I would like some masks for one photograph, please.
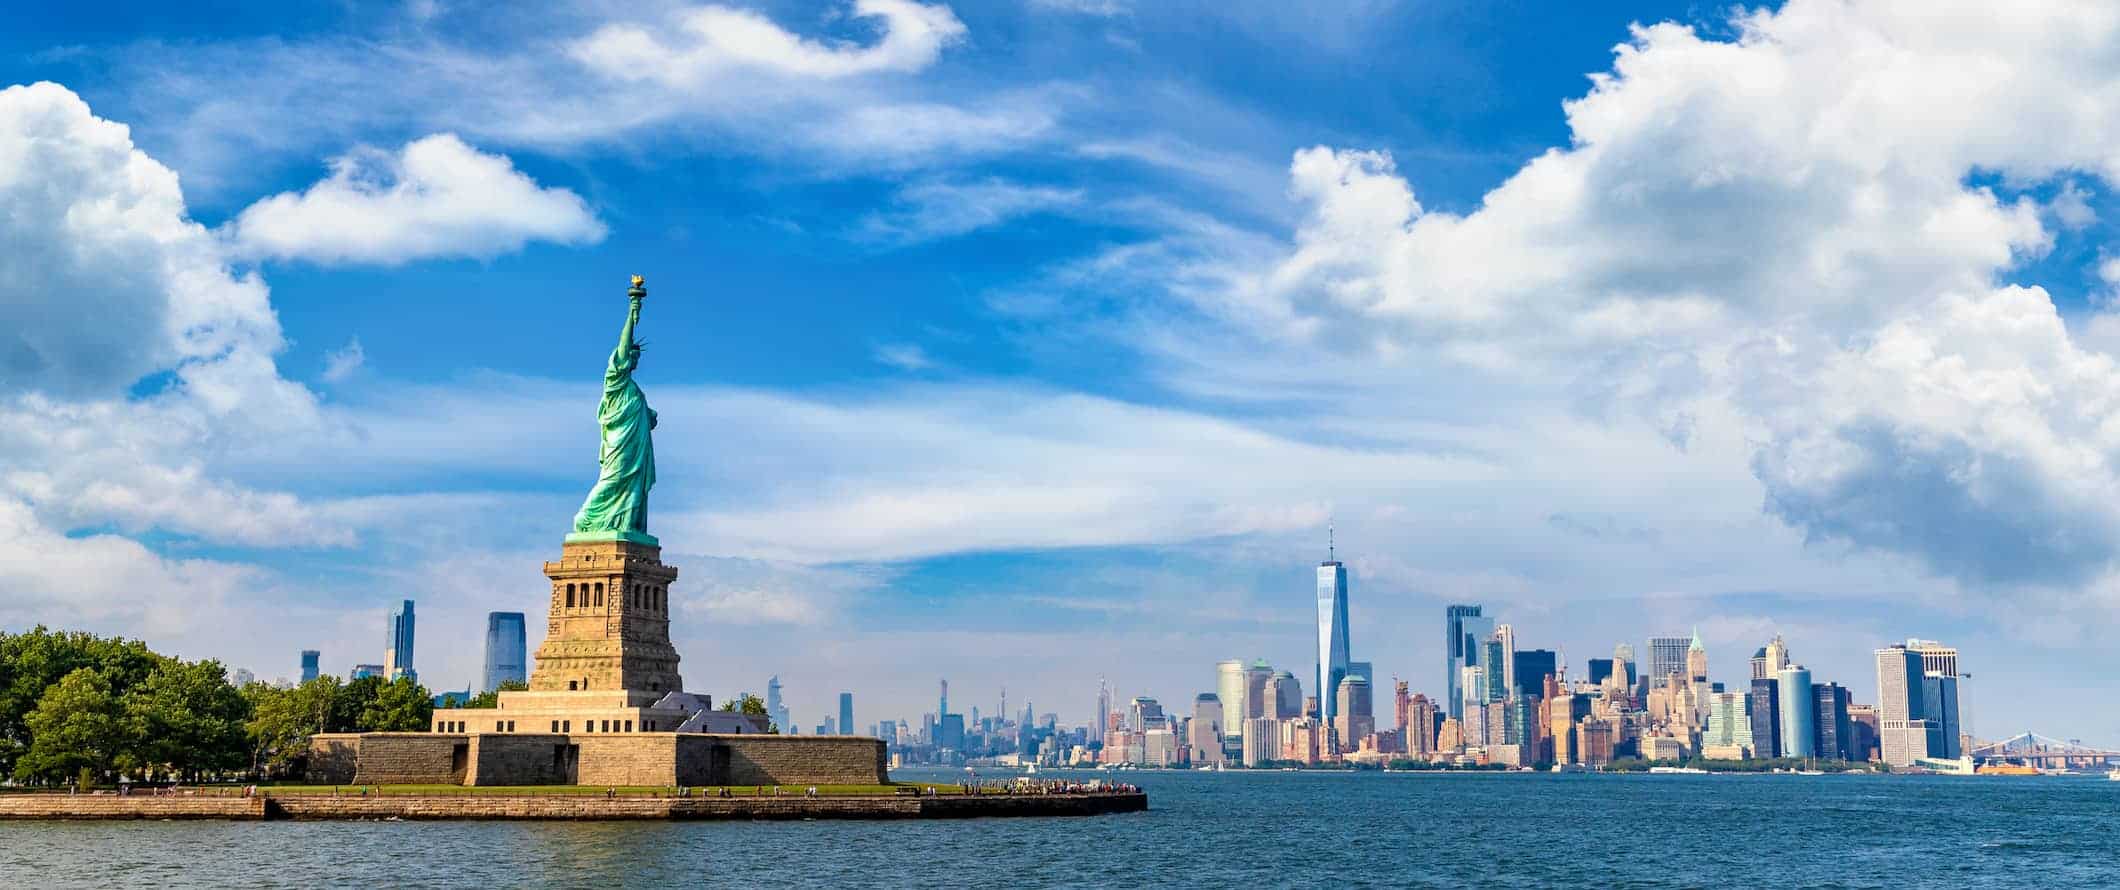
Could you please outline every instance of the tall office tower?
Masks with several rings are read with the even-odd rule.
[[[1755,757],[1768,758],[1783,756],[1781,744],[1779,680],[1775,678],[1760,678],[1752,681],[1750,692],[1751,733]]]
[[[1880,722],[1877,706],[1873,705],[1849,704],[1848,709],[1849,741],[1850,760],[1877,760]]]
[[[1959,671],[1957,649],[1938,642],[1918,639],[1908,639],[1906,649],[1920,654],[1923,672],[1923,717],[1928,721],[1931,755],[1953,760],[1962,755],[1964,729],[1961,718],[1959,687],[1962,676]]]
[[[527,683],[527,655],[525,614],[518,612],[489,612],[486,636],[485,662],[480,689],[485,692],[496,692],[502,682]]]
[[[1767,678],[1766,667],[1767,651],[1765,647],[1760,647],[1750,659],[1751,679],[1755,680]]]
[[[1129,727],[1133,732],[1145,732],[1150,730],[1168,727],[1168,719],[1158,701],[1151,697],[1142,696],[1132,699],[1128,711]]]
[[[358,680],[371,677],[381,678],[385,676],[385,669],[383,665],[371,664],[355,664],[349,672],[349,680]]]
[[[948,684],[946,678],[939,679],[938,722],[950,713],[948,707]]]
[[[839,696],[839,706],[837,723],[841,735],[854,735],[853,698],[852,692],[841,692]]]
[[[1469,665],[1460,669],[1460,680],[1455,686],[1460,690],[1461,699],[1457,704],[1458,718],[1467,744],[1480,744],[1479,740],[1485,738],[1484,723],[1487,684],[1483,667],[1476,665]]]
[[[1493,620],[1482,617],[1481,606],[1460,604],[1446,606],[1446,671],[1444,703],[1451,717],[1460,716],[1464,697],[1461,687],[1462,669],[1478,663],[1477,645],[1493,630]]]
[[[1006,723],[1010,713],[1007,707],[1007,699],[1005,685],[999,688],[999,701],[997,710],[995,713],[995,720],[999,723]]]
[[[1631,690],[1641,683],[1639,672],[1641,667],[1632,644],[1622,643],[1614,645],[1614,671],[1622,674],[1627,688]]]
[[[1792,664],[1782,669],[1778,676],[1777,694],[1779,699],[1782,757],[1817,757],[1815,745],[1816,733],[1816,705],[1809,671],[1801,666]]]
[[[1271,717],[1254,717],[1244,721],[1241,731],[1241,755],[1243,764],[1248,767],[1257,767],[1271,760],[1278,759],[1282,747],[1280,721]]]
[[[1926,672],[1922,680],[1922,713],[1926,724],[1927,746],[1933,758],[1956,759],[1961,755],[1961,722],[1958,706],[1957,677]]]
[[[1818,757],[1841,760],[1855,760],[1849,712],[1850,696],[1848,690],[1836,683],[1813,684],[1815,711],[1814,748]]]
[[[1111,696],[1109,688],[1104,677],[1100,675],[1097,703],[1092,722],[1095,730],[1095,740],[1101,741],[1109,730],[1108,717],[1111,710]]]
[[[1318,615],[1317,687],[1324,710],[1322,723],[1330,730],[1338,715],[1336,689],[1347,674],[1349,663],[1348,574],[1344,565],[1335,558],[1336,554],[1329,548],[1329,558],[1317,566],[1316,587]]]
[[[383,677],[388,681],[394,681],[400,677],[417,678],[414,662],[415,624],[414,601],[406,599],[399,610],[391,612],[388,619]]]
[[[1781,671],[1788,666],[1790,659],[1788,650],[1781,636],[1778,632],[1765,648],[1764,653],[1764,666],[1765,676],[1769,678],[1778,678]]]
[[[1702,742],[1703,752],[1712,747],[1727,749],[1717,754],[1724,755],[1719,759],[1741,759],[1747,755],[1741,752],[1756,749],[1752,733],[1751,697],[1744,693],[1713,693],[1711,697],[1708,721]]]
[[[1653,637],[1648,640],[1649,658],[1648,670],[1649,684],[1652,688],[1665,686],[1671,675],[1685,676],[1686,660],[1690,641],[1686,638],[1672,637]]]
[[[1191,748],[1194,763],[1205,765],[1223,763],[1223,731],[1225,711],[1216,693],[1201,693],[1196,697],[1194,711],[1188,727],[1187,742]]]
[[[1273,668],[1264,659],[1258,659],[1244,670],[1245,691],[1244,696],[1246,718],[1265,716],[1275,717],[1273,702],[1267,696],[1267,687],[1274,673]]]
[[[1502,690],[1519,689],[1518,679],[1515,673],[1515,658],[1516,648],[1513,627],[1508,624],[1498,624],[1495,633],[1501,647],[1499,660]]]
[[[1262,716],[1273,716],[1281,720],[1288,720],[1303,715],[1303,707],[1304,699],[1299,680],[1290,671],[1276,671],[1267,683],[1267,701],[1272,713],[1267,714],[1262,711]]]
[[[1393,689],[1394,711],[1394,720],[1393,729],[1400,734],[1402,741],[1407,734],[1411,721],[1411,710],[1412,702],[1408,682],[1394,678]]]
[[[1423,694],[1415,694],[1412,699],[1408,729],[1407,753],[1417,756],[1427,755],[1434,750],[1437,730],[1437,707]]]
[[[318,678],[319,674],[320,654],[319,650],[301,650],[301,683],[307,683]]]
[[[1513,689],[1529,696],[1546,697],[1546,677],[1558,678],[1560,670],[1553,650],[1533,649],[1528,650],[1517,650],[1512,657],[1513,674],[1515,678]]]
[[[1702,683],[1708,682],[1708,666],[1707,651],[1695,627],[1686,656],[1686,676],[1691,682]]]
[[[1335,751],[1354,751],[1359,745],[1360,740],[1374,731],[1373,702],[1370,682],[1366,676],[1351,673],[1342,679],[1335,697],[1335,722],[1331,727],[1338,746]]]
[[[1588,682],[1594,685],[1600,685],[1612,676],[1613,666],[1613,660],[1609,658],[1592,658],[1586,660],[1586,674]]]
[[[1927,722],[1923,710],[1924,685],[1923,654],[1900,643],[1875,651],[1879,692],[1878,700],[1880,758],[1888,765],[1896,767],[1911,766],[1915,760],[1933,755],[1929,743]]]
[[[777,675],[773,675],[768,679],[766,701],[767,717],[771,723],[788,731],[792,731],[793,725],[786,710],[782,696],[782,685]]]
[[[1218,697],[1223,704],[1225,715],[1222,732],[1226,738],[1241,740],[1243,722],[1250,710],[1247,700],[1248,682],[1244,662],[1240,659],[1231,659],[1217,663],[1216,688]]]
[[[1483,670],[1486,686],[1484,702],[1493,702],[1505,697],[1507,689],[1504,664],[1507,660],[1505,645],[1498,632],[1489,636],[1481,645],[1479,663]]]

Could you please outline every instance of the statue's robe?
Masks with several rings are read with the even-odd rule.
[[[631,375],[638,360],[628,344],[621,344],[611,355],[598,414],[602,435],[599,457],[599,477],[573,524],[576,532],[647,532],[648,494],[656,479],[651,430],[656,426],[656,415]]]

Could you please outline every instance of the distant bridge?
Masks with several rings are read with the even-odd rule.
[[[2028,765],[2047,768],[2081,768],[2103,766],[2120,760],[2120,751],[2099,749],[2076,742],[2056,739],[2028,731],[2004,740],[1977,744],[1968,752],[1975,760],[2020,762]]]

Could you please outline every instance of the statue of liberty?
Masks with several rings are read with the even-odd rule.
[[[598,480],[576,516],[570,540],[629,540],[650,544],[658,543],[647,532],[648,495],[656,480],[651,431],[658,421],[633,377],[642,349],[633,336],[645,295],[644,279],[636,274],[628,291],[630,307],[618,343],[609,358],[598,415],[601,431]]]

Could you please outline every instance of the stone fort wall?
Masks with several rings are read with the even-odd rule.
[[[605,785],[609,786],[881,784],[888,781],[884,743],[874,738],[656,733],[571,735],[542,733],[510,734],[368,733],[315,735],[306,779],[319,784]]]

